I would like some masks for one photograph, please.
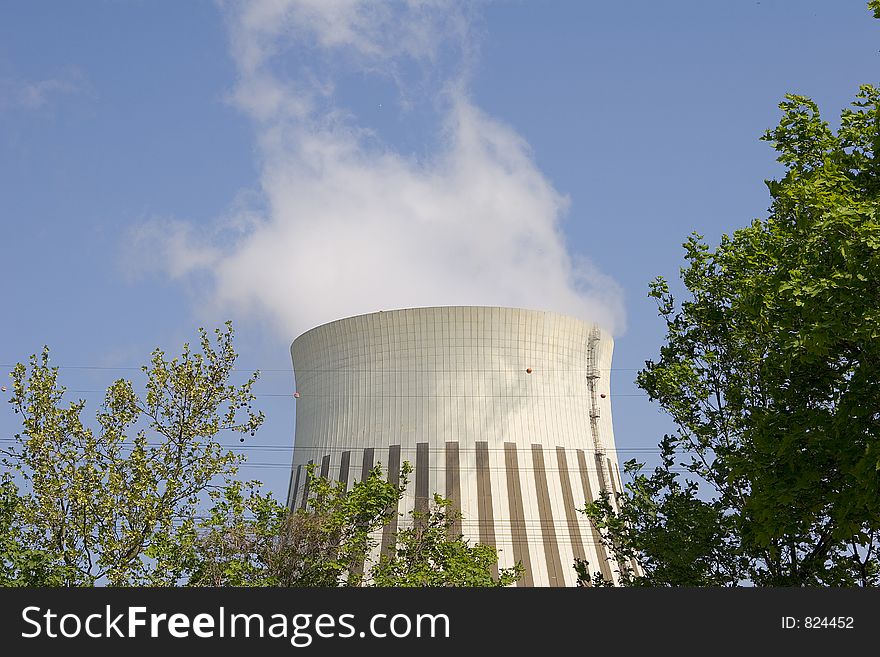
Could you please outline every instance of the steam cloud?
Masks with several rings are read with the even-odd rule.
[[[240,76],[230,99],[255,122],[261,165],[260,205],[234,212],[206,237],[184,222],[142,227],[140,239],[160,238],[166,273],[176,278],[207,274],[213,302],[220,308],[265,317],[288,339],[320,323],[357,314],[404,307],[443,305],[497,305],[553,310],[597,321],[613,333],[624,328],[619,286],[585,261],[569,254],[559,224],[569,205],[535,166],[527,144],[514,130],[478,109],[467,94],[468,74],[475,59],[474,19],[465,8],[443,0],[413,0],[397,4],[357,0],[267,0],[225,6],[232,52]],[[421,138],[430,145],[422,155],[407,154],[340,100],[346,83],[372,81],[395,91],[388,108],[399,121],[414,123],[433,116],[437,128]]]

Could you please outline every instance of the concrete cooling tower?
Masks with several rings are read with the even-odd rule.
[[[613,340],[595,324],[551,312],[495,307],[433,307],[387,311],[341,319],[309,330],[294,341],[291,348],[297,393],[295,445],[288,500],[291,509],[306,504],[306,465],[313,462],[321,475],[352,484],[365,476],[377,461],[394,477],[405,460],[414,468],[399,510],[404,515],[383,530],[380,549],[387,550],[412,509],[426,509],[435,492],[447,497],[463,514],[459,531],[472,542],[496,546],[501,568],[522,562],[526,571],[518,586],[570,586],[575,584],[574,557],[589,559],[591,570],[601,570],[610,580],[613,570],[592,526],[578,510],[601,490],[620,491],[620,482],[612,429],[609,383]]]

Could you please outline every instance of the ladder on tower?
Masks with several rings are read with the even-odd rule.
[[[601,490],[608,491],[609,487],[605,472],[606,468],[605,447],[599,428],[600,409],[599,407],[598,382],[600,375],[598,364],[598,346],[601,336],[598,326],[594,325],[588,337],[586,378],[589,396],[589,412],[591,436],[594,449],[594,455],[599,482]]]

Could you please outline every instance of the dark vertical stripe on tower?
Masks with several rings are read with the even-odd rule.
[[[525,522],[521,487],[518,466],[516,443],[504,443],[507,484],[513,552],[515,562],[521,562],[524,568],[523,577],[517,582],[517,586],[529,587],[534,586],[534,581],[532,576],[527,535]]]
[[[451,500],[450,511],[455,513],[456,517],[449,529],[449,535],[453,540],[462,534],[460,517],[461,505],[460,478],[459,442],[446,442],[446,490],[445,494],[447,499]]]
[[[619,509],[618,502],[616,496],[622,492],[622,485],[619,479],[619,470],[615,468],[610,459],[606,459],[608,470],[608,474],[610,478],[615,495],[614,506]],[[635,559],[630,558],[629,562],[630,568],[632,568],[634,574],[638,575],[640,571],[637,563]]]
[[[301,464],[296,467],[296,474],[294,482],[293,487],[292,493],[290,495],[291,499],[289,507],[291,510],[295,508],[298,494],[299,490],[299,485],[301,474],[302,468]]]
[[[605,579],[612,581],[612,577],[611,570],[604,544],[602,542],[601,537],[596,527],[591,521],[587,520],[590,527],[592,540],[596,550],[600,571]],[[588,503],[594,501],[589,481],[589,474],[587,468],[586,457],[583,450],[577,450],[578,460],[581,479],[585,501]]]
[[[495,547],[495,531],[490,472],[488,442],[484,441],[475,442],[476,454],[477,488],[479,543]],[[497,577],[497,563],[492,566],[493,576]]]
[[[369,474],[373,467],[374,463],[374,448],[370,447],[363,450],[361,481],[365,481],[369,478]],[[352,568],[352,573],[359,576],[363,574],[364,566],[363,560],[358,560]]]
[[[389,521],[383,529],[383,533],[381,547],[382,554],[392,554],[395,548],[398,523],[398,505],[394,505],[393,509],[390,510],[391,516]],[[387,478],[389,482],[395,486],[399,486],[400,456],[400,445],[391,445],[389,449],[388,468]]]
[[[415,511],[424,514],[428,513],[429,505],[429,443],[416,443],[416,467],[415,490]]]
[[[339,474],[338,480],[344,484],[344,489],[348,490],[349,472],[351,452],[347,450],[342,453]]]
[[[363,454],[363,459],[361,481],[367,480],[374,464],[374,448],[365,448]]]
[[[295,494],[294,479],[294,470],[291,466],[287,499],[287,507],[292,508],[292,498]]]
[[[549,586],[564,586],[564,579],[559,552],[558,540],[556,534],[545,467],[543,447],[537,444],[532,444],[532,457],[538,502],[538,506],[543,543],[548,576]]]
[[[330,460],[330,455],[328,454],[322,458],[322,463],[321,467],[320,476],[325,479],[329,478]]]
[[[576,514],[577,513],[572,492],[565,448],[557,446],[556,451],[559,477],[563,498],[563,504],[565,509],[569,535],[572,546],[573,556],[578,559],[586,559],[586,553],[580,528]]]
[[[307,470],[304,485],[304,491],[302,500],[300,508],[305,508],[308,500],[309,494],[309,489],[310,477]],[[310,459],[308,463],[313,466],[314,460]]]
[[[610,458],[606,458],[606,462],[608,470],[608,474],[611,481],[612,489],[615,494],[619,494],[620,492],[618,488],[616,479],[612,463]],[[615,506],[617,502],[615,497]]]

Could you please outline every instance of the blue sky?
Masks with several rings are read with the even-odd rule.
[[[173,353],[201,327],[234,320],[241,366],[265,371],[257,389],[267,425],[247,445],[252,468],[242,471],[284,497],[294,422],[289,343],[303,329],[340,316],[419,303],[507,304],[561,310],[600,319],[616,333],[612,394],[616,440],[623,457],[648,456],[669,424],[632,383],[637,368],[657,353],[664,334],[646,286],[658,274],[676,278],[685,237],[694,229],[712,240],[766,214],[769,199],[763,181],[779,173],[773,150],[757,138],[778,120],[777,105],[786,91],[812,96],[831,122],[863,82],[878,83],[880,28],[861,0],[726,2],[429,2],[416,6],[352,2],[47,2],[22,0],[0,3],[0,254],[5,296],[0,324],[0,365],[9,366],[48,344],[65,383],[94,406],[113,377],[133,375],[155,345]],[[3,409],[0,430],[5,438],[15,432],[15,415]]]

